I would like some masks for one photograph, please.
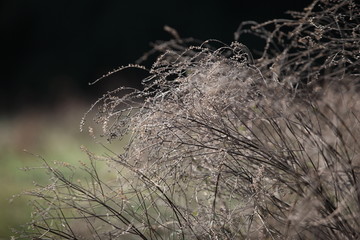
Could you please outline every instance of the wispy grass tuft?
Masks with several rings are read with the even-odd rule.
[[[254,57],[246,47],[236,40],[230,46],[212,39],[196,46],[178,38],[154,47],[162,53],[149,70],[150,76],[143,80],[144,90],[119,88],[104,95],[90,110],[98,112],[94,122],[103,124],[102,135],[113,141],[131,138],[125,149],[99,157],[87,151],[91,162],[82,168],[88,175],[87,181],[79,181],[45,162],[47,169],[53,176],[49,185],[28,193],[35,197],[34,219],[24,237],[63,239],[358,239],[360,235],[360,171],[359,146],[360,126],[359,64],[360,24],[359,7],[353,0],[335,1],[317,0],[302,12],[291,12],[293,19],[275,20],[260,24],[249,22],[241,24],[235,35],[235,40],[241,39],[241,34],[252,33],[266,41],[263,53]],[[96,164],[99,160],[107,162],[116,177],[109,182],[98,174]]]

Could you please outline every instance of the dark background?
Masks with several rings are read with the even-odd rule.
[[[172,37],[162,29],[165,24],[177,29],[181,37],[192,37],[202,40],[214,38],[230,44],[233,39],[233,33],[242,21],[253,20],[260,22],[275,18],[289,17],[284,11],[291,10],[301,10],[312,1],[270,0],[265,1],[251,0],[244,1],[218,0],[198,1],[172,0],[132,1],[110,0],[104,1],[82,0],[8,0],[2,2],[0,7],[1,59],[0,114],[12,114],[30,108],[51,108],[63,102],[78,99],[94,100],[107,90],[122,85],[138,87],[142,76],[135,72],[127,72],[121,73],[92,86],[88,84],[114,68],[133,62],[151,47],[149,43],[158,40],[167,40]],[[253,49],[257,43],[244,38],[243,43]]]

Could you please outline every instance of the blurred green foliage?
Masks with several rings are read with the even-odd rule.
[[[86,161],[87,157],[85,153],[80,150],[81,144],[93,152],[104,152],[104,149],[98,144],[86,133],[80,133],[79,125],[82,115],[87,109],[88,105],[76,106],[68,106],[49,112],[28,111],[13,117],[0,118],[0,159],[1,163],[0,174],[0,239],[9,239],[12,234],[11,228],[18,228],[30,221],[31,210],[28,204],[29,198],[17,196],[22,192],[34,188],[34,183],[41,183],[46,184],[49,177],[42,168],[42,158],[51,163],[55,161],[62,162],[67,162],[74,165],[78,165],[80,161]]]

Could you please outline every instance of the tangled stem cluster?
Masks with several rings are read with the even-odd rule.
[[[103,125],[102,134],[112,141],[130,138],[123,153],[113,153],[104,157],[118,177],[109,183],[97,174],[95,162],[100,160],[89,152],[90,164],[83,167],[91,179],[86,184],[74,181],[55,168],[45,165],[53,175],[52,183],[30,194],[48,204],[35,204],[33,230],[27,235],[65,239],[356,239],[360,237],[360,143],[360,98],[359,91],[360,25],[359,6],[353,1],[316,0],[302,12],[290,12],[293,18],[276,20],[260,24],[249,22],[241,24],[235,35],[235,40],[240,40],[242,34],[252,34],[265,40],[265,49],[258,58],[254,58],[246,47],[237,41],[229,45],[210,40],[195,46],[180,38],[159,44],[154,48],[162,53],[149,70],[150,76],[143,80],[144,90],[120,88],[106,94],[94,104],[90,111],[98,109],[95,121]],[[80,224],[87,230],[79,231]]]

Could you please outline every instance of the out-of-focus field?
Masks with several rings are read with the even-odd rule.
[[[104,149],[91,138],[86,132],[81,133],[79,129],[79,124],[84,113],[89,108],[90,104],[76,103],[75,102],[52,110],[41,110],[33,109],[11,116],[0,116],[0,159],[1,163],[0,174],[0,239],[9,239],[13,234],[10,228],[18,228],[30,220],[31,209],[28,205],[29,198],[21,197],[15,197],[21,192],[34,187],[34,181],[46,184],[48,177],[44,170],[40,168],[29,171],[20,170],[23,168],[32,167],[40,167],[43,163],[41,159],[35,155],[38,154],[49,162],[60,161],[67,162],[76,165],[81,161],[87,161],[87,155],[79,149],[82,145],[89,149],[93,152],[101,154]]]

